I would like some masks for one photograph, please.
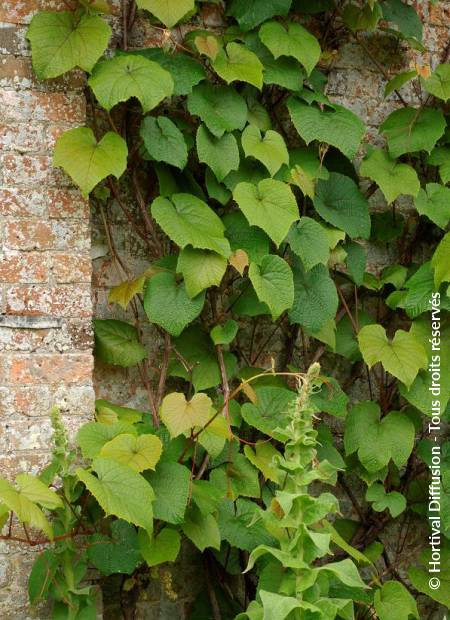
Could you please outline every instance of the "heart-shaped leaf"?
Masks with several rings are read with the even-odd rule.
[[[144,142],[145,149],[154,160],[164,162],[182,169],[186,166],[188,155],[186,142],[183,135],[176,125],[169,119],[163,116],[153,117],[148,116],[143,119],[140,130],[140,134]]]
[[[275,321],[283,312],[292,306],[294,299],[294,287],[292,270],[287,262],[277,255],[267,255],[262,259],[261,264],[251,263],[249,270],[249,276],[259,300],[268,306]]]
[[[394,616],[396,620],[407,620],[412,617],[418,619],[420,618],[415,599],[400,581],[388,581],[383,583],[382,587],[376,590],[374,596],[374,606],[377,614],[380,620],[391,620]]]
[[[424,150],[430,153],[437,141],[443,134],[445,130],[446,124],[444,116],[441,110],[429,108],[421,108],[417,109],[408,107],[392,112],[381,125],[380,129],[384,134],[387,140],[390,155],[395,158],[406,153],[411,153]]]
[[[116,520],[111,523],[111,537],[100,534],[95,534],[89,538],[89,544],[87,550],[87,556],[92,564],[104,575],[110,575],[116,573],[132,574],[138,565],[143,561],[138,546],[138,536],[134,526],[122,520]]]
[[[210,334],[211,338],[216,345],[230,344],[234,339],[238,331],[239,327],[238,323],[232,319],[230,319],[223,325],[217,325],[211,330]]]
[[[250,224],[257,226],[264,230],[274,242],[278,245],[284,240],[292,223],[299,218],[298,207],[294,196],[289,186],[281,181],[270,179],[264,179],[256,186],[251,183],[242,182],[237,185],[233,193],[234,198]]]
[[[443,229],[445,229],[450,219],[450,188],[447,188],[437,183],[427,183],[425,189],[420,189],[415,201],[415,206],[419,214],[426,216],[438,226]]]
[[[27,33],[27,37],[31,42],[33,67],[39,79],[46,79],[56,77],[78,66],[85,71],[91,71],[93,67],[106,48],[112,32],[110,26],[100,17],[93,15],[85,14],[80,16],[73,12],[53,12],[39,11],[33,18]]]
[[[198,426],[204,426],[211,417],[213,412],[211,399],[204,393],[196,393],[191,400],[187,401],[184,394],[175,392],[165,396],[160,409],[161,418],[168,429],[172,437],[174,437],[187,432]]]
[[[228,84],[234,81],[242,81],[251,84],[261,90],[263,83],[263,66],[261,62],[255,54],[242,44],[232,42],[227,44],[226,49],[220,50],[212,64],[212,66],[216,73]]]
[[[101,106],[109,112],[118,102],[126,101],[132,97],[136,97],[140,101],[143,111],[147,112],[153,109],[164,99],[172,95],[174,88],[174,83],[171,75],[157,63],[139,55],[123,54],[102,62],[96,66],[88,82]]]
[[[420,183],[416,171],[409,164],[399,163],[383,150],[379,149],[373,151],[362,163],[360,169],[360,174],[369,178],[378,184],[386,199],[389,205],[400,195],[408,195],[417,196],[420,188]]]
[[[399,492],[395,491],[387,493],[382,483],[374,483],[367,489],[366,496],[366,500],[372,502],[372,508],[376,511],[381,512],[388,509],[392,517],[395,518],[405,511],[407,505],[406,498]]]
[[[274,21],[270,21],[261,26],[259,33],[259,37],[264,44],[271,52],[276,59],[282,56],[291,56],[298,60],[305,68],[308,74],[310,74],[319,60],[321,52],[320,46],[317,40],[311,33],[298,23],[290,22],[286,29],[281,23]]]
[[[144,302],[144,308],[148,318],[152,322],[160,326],[173,336],[179,336],[184,329],[201,313],[205,299],[204,293],[199,295],[192,299],[188,295],[184,283],[177,283],[174,274],[166,272],[158,274],[148,281],[145,293]]]
[[[311,218],[305,216],[300,219],[299,222],[290,229],[287,239],[293,252],[299,256],[306,272],[318,264],[327,264],[330,253],[330,248],[328,234],[323,226]]]
[[[242,135],[242,144],[244,152],[247,157],[251,156],[263,163],[273,177],[283,164],[289,164],[289,155],[284,141],[282,137],[278,132],[271,130],[266,131],[263,138],[259,129],[253,125],[247,126]]]
[[[422,345],[411,332],[400,330],[396,332],[392,341],[388,340],[384,329],[380,324],[364,326],[357,335],[362,355],[369,368],[378,362],[382,363],[384,369],[400,380],[409,388],[412,384],[419,370],[426,367],[427,361],[427,355]]]
[[[117,436],[102,446],[100,456],[110,458],[129,467],[135,471],[140,472],[149,469],[154,469],[156,464],[159,460],[162,450],[162,444],[160,439],[154,435],[148,434],[137,436],[129,433],[125,433]]]
[[[189,12],[193,11],[195,7],[195,3],[194,0],[137,0],[138,7],[147,10],[160,20],[163,24],[169,28],[171,28],[185,16]]]
[[[140,343],[138,339],[138,333],[135,327],[125,322],[112,319],[107,319],[103,320],[97,319],[94,322],[95,344],[95,353],[97,357],[105,363],[125,367],[134,366],[145,358],[147,354],[145,349]]]
[[[175,561],[180,551],[181,538],[178,531],[169,527],[164,527],[154,538],[150,538],[145,530],[139,530],[138,538],[139,544],[139,549],[148,566],[152,567],[163,563]]]
[[[247,121],[247,106],[243,97],[237,93],[234,89],[223,86],[214,86],[208,83],[204,83],[196,86],[188,97],[187,104],[190,114],[199,116],[211,132],[218,137],[222,136],[226,132],[230,132],[237,129],[242,130]]]
[[[223,180],[231,170],[238,170],[240,159],[239,151],[236,139],[232,134],[226,134],[220,137],[213,136],[204,125],[200,125],[197,131],[196,140],[197,152],[199,161],[207,164],[211,169],[219,181]]]
[[[438,98],[446,102],[450,99],[450,64],[442,64],[438,65],[430,77],[422,81],[422,83],[426,91]]]
[[[98,143],[91,128],[80,127],[68,130],[59,137],[56,143],[54,152],[53,165],[62,167],[80,188],[84,196],[87,196],[94,187],[107,176],[112,175],[118,178],[122,175],[126,168],[128,151],[125,141],[117,134],[113,132],[107,132]]]
[[[290,322],[302,325],[305,329],[315,332],[319,331],[330,319],[334,319],[337,311],[338,303],[338,298],[335,285],[329,274],[328,270],[324,265],[318,264],[309,271],[305,271],[298,259],[294,265],[294,300],[292,308],[289,313]]]
[[[219,286],[227,267],[227,260],[222,256],[212,251],[192,249],[189,245],[180,252],[177,265],[177,271],[182,273],[188,295],[193,298],[206,289],[212,286]]]
[[[227,8],[227,14],[235,17],[238,22],[241,29],[245,31],[251,30],[266,20],[276,16],[286,16],[292,4],[292,0],[263,0],[263,2],[260,0],[233,0]]]
[[[435,287],[439,288],[442,283],[450,281],[450,232],[448,232],[441,240],[434,253],[431,263],[434,270],[434,279]]]

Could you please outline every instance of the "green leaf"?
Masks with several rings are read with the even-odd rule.
[[[138,546],[138,537],[134,526],[122,520],[116,520],[111,523],[111,537],[100,534],[95,534],[89,538],[89,542],[87,550],[87,556],[89,560],[102,574],[107,576],[115,573],[132,574],[136,567],[141,563],[142,559]]]
[[[98,101],[103,108],[109,111],[119,102],[126,101],[132,97],[136,97],[140,102],[144,112],[148,112],[157,106],[162,101],[173,94],[174,84],[171,74],[156,63],[142,56],[127,54],[123,54],[102,62],[96,66],[88,82]]]
[[[181,538],[178,531],[165,526],[155,537],[150,538],[146,531],[140,529],[138,534],[139,548],[142,555],[148,566],[151,567],[168,562],[175,562],[179,554],[181,543]]]
[[[450,64],[439,64],[429,78],[422,80],[422,83],[426,91],[432,95],[446,102],[450,99]]]
[[[263,85],[263,65],[256,55],[243,45],[235,42],[227,43],[226,49],[220,50],[212,64],[214,71],[228,84],[234,81],[242,81],[251,84],[260,90]]]
[[[315,209],[324,220],[344,231],[350,236],[368,239],[370,235],[370,217],[368,207],[368,202],[352,179],[339,173],[331,172],[328,180],[319,180],[314,204]]]
[[[412,71],[407,71],[399,73],[386,84],[384,92],[384,96],[387,97],[393,92],[398,90],[404,85],[412,79],[417,77],[417,70],[410,70]]]
[[[184,434],[198,426],[201,427],[207,423],[213,413],[211,400],[205,393],[198,393],[193,396],[191,400],[187,401],[184,394],[174,392],[165,396],[161,406],[161,418],[168,429],[172,437]]]
[[[274,436],[275,431],[278,427],[283,428],[286,423],[288,418],[287,413],[289,406],[295,398],[295,393],[287,388],[272,386],[262,386],[254,388],[257,398],[256,403],[245,403],[241,410],[242,416],[246,423],[267,435]]]
[[[430,578],[429,564],[432,560],[432,550],[430,549],[421,554],[420,559],[421,569],[417,566],[411,566],[408,571],[408,577],[413,586],[420,592],[425,594],[432,599],[440,603],[446,608],[450,608],[450,551],[445,544],[441,550],[441,570],[439,576],[441,586],[434,590],[429,584]]]
[[[376,612],[380,620],[390,620],[394,617],[398,620],[407,620],[412,617],[418,619],[420,618],[415,600],[408,590],[398,581],[388,581],[383,584],[381,588],[376,590],[374,597],[374,604]]]
[[[223,221],[226,227],[225,234],[229,241],[232,251],[244,250],[251,262],[260,263],[263,257],[269,253],[270,249],[270,239],[261,229],[255,226],[250,226],[245,216],[239,210],[224,214]]]
[[[192,298],[196,297],[199,293],[211,286],[219,286],[227,267],[227,260],[222,256],[212,251],[192,249],[189,245],[180,252],[177,265],[177,272],[182,273],[184,280],[187,294]]]
[[[186,143],[183,134],[171,120],[164,116],[152,117],[148,116],[143,119],[140,130],[140,134],[144,142],[145,149],[154,160],[164,162],[182,169],[186,166],[188,155]]]
[[[259,31],[259,36],[261,40],[271,52],[275,58],[282,56],[294,57],[297,60],[304,66],[308,75],[310,74],[319,60],[321,53],[320,45],[317,40],[311,33],[298,23],[289,22],[286,30],[280,22],[272,21],[264,24]]]
[[[98,143],[93,132],[90,128],[80,127],[65,131],[57,140],[54,151],[53,166],[59,166],[63,168],[80,188],[85,198],[97,184],[111,174],[118,179],[126,169],[128,151],[125,141],[117,134],[113,132],[106,133]]]
[[[203,515],[197,507],[193,507],[190,511],[182,527],[184,533],[202,553],[207,547],[216,549],[220,549],[220,533],[216,519],[211,514]]]
[[[407,505],[406,498],[400,493],[396,491],[386,493],[384,486],[380,483],[374,483],[367,489],[366,496],[366,500],[372,502],[372,508],[376,511],[381,512],[388,509],[392,517],[395,518],[405,511]]]
[[[40,480],[31,474],[24,473],[16,476],[15,481],[20,490],[21,495],[22,495],[32,502],[37,503],[50,510],[63,507],[63,504],[61,499],[54,491],[50,489]]]
[[[426,368],[427,358],[424,348],[416,339],[412,333],[397,329],[393,340],[388,340],[384,328],[380,325],[369,325],[362,328],[358,335],[359,346],[364,359],[370,369],[376,362],[381,362],[385,370],[400,380],[409,388],[412,384],[420,368]]]
[[[347,254],[346,263],[349,273],[357,286],[361,286],[363,282],[366,265],[366,250],[361,244],[351,241],[347,241],[343,248]]]
[[[217,325],[211,330],[210,334],[211,338],[215,345],[227,345],[231,343],[234,339],[239,329],[238,323],[232,319],[228,319],[224,325]]]
[[[46,549],[35,560],[28,579],[28,594],[31,605],[47,598],[49,590],[53,582],[54,577],[58,567],[58,556],[50,549]]]
[[[33,18],[28,29],[27,36],[31,44],[33,68],[38,78],[42,80],[56,77],[78,66],[85,71],[91,71],[93,67],[106,48],[112,32],[110,27],[105,20],[97,16],[88,14],[78,15],[74,12],[53,12],[39,11]]]
[[[94,319],[95,346],[95,355],[102,361],[106,363],[123,367],[128,367],[136,365],[147,356],[146,350],[138,340],[138,333],[135,327],[122,321],[111,319]]]
[[[278,245],[284,240],[292,223],[299,218],[298,207],[294,195],[287,184],[273,179],[264,179],[256,186],[250,183],[244,182],[239,183],[234,190],[233,197],[251,225],[256,225],[265,231],[274,242]]]
[[[342,389],[337,381],[332,377],[327,377],[323,382],[319,389],[316,389],[311,396],[311,404],[319,411],[328,413],[330,415],[344,418],[347,414],[348,396]]]
[[[137,4],[139,8],[145,9],[150,12],[167,27],[171,28],[181,20],[184,16],[195,8],[195,4],[194,0],[137,0]]]
[[[434,269],[434,280],[436,288],[439,288],[442,282],[450,281],[450,232],[448,232],[441,240],[434,253],[431,263]]]
[[[389,204],[393,202],[398,196],[403,194],[417,196],[420,189],[420,183],[416,171],[409,164],[399,163],[383,150],[377,149],[372,152],[362,163],[360,169],[360,174],[369,178],[378,184],[386,199]]]
[[[192,383],[196,391],[204,390],[218,386],[221,382],[221,374],[217,358],[217,352],[208,334],[201,330],[200,326],[190,326],[173,344],[188,362],[193,370],[191,374],[183,365],[180,361],[176,360],[172,361],[170,368],[170,376],[180,377]],[[232,376],[236,369],[236,359],[231,353],[224,351],[224,359],[228,377]]]
[[[192,92],[192,88],[205,78],[205,72],[201,63],[186,54],[172,51],[168,52],[160,48],[145,48],[133,52],[157,63],[171,74],[174,84],[173,96],[186,95]]]
[[[240,27],[243,31],[247,31],[251,30],[263,22],[275,16],[286,16],[292,3],[292,0],[232,0],[231,4],[227,10],[227,14],[236,18]]]
[[[222,496],[235,500],[241,495],[249,497],[260,497],[260,490],[258,478],[258,471],[248,460],[243,454],[238,453],[230,456],[230,461],[213,470],[210,475],[210,480],[216,487],[222,491]]]
[[[301,259],[305,271],[309,270],[318,264],[327,264],[330,252],[329,247],[329,239],[324,227],[314,220],[304,215],[299,222],[290,229],[287,239],[293,252]]]
[[[188,501],[191,475],[189,469],[185,466],[175,462],[159,463],[155,472],[148,475],[148,479],[155,493],[155,500],[153,505],[153,509],[155,518],[174,524],[181,524],[184,520],[184,516]]]
[[[304,270],[299,261],[297,261],[294,267],[294,302],[292,308],[289,313],[289,318],[292,323],[300,324],[306,329],[314,332],[320,330],[330,319],[334,319],[337,311],[338,303],[338,297],[335,285],[329,274],[328,269],[322,264],[317,265],[307,272]]]
[[[320,109],[314,105],[310,106],[292,97],[288,103],[288,109],[295,128],[307,145],[314,140],[328,144],[338,149],[350,160],[354,158],[365,133],[365,125],[353,112],[341,106],[334,104],[331,109],[327,107]]]
[[[110,441],[119,435],[126,433],[136,434],[136,429],[130,424],[126,422],[120,421],[111,424],[109,423],[89,422],[81,426],[76,436],[76,441],[84,458],[91,459],[98,456],[103,446]]]
[[[92,469],[97,473],[97,477],[82,468],[76,469],[76,475],[85,485],[95,498],[107,516],[113,515],[133,524],[138,525],[151,532],[153,528],[152,505],[154,494],[152,488],[141,475],[130,468],[111,459],[97,457],[92,464]]]
[[[436,147],[432,152],[428,158],[428,163],[434,166],[439,166],[439,173],[443,184],[447,184],[450,180],[450,147],[446,146]]]
[[[104,399],[96,399],[95,404],[96,416],[97,422],[103,422],[111,425],[117,422],[122,422],[132,424],[142,421],[143,413],[132,408],[120,406]]]
[[[256,442],[254,451],[249,445],[244,446],[244,452],[249,461],[261,472],[266,480],[270,480],[278,484],[280,484],[283,474],[283,472],[274,461],[274,457],[280,458],[281,454],[271,444],[264,441]]]
[[[211,132],[218,137],[222,136],[226,132],[243,129],[247,121],[247,106],[244,99],[232,88],[224,86],[214,86],[209,83],[204,83],[195,87],[187,100],[187,106],[190,114],[199,116]]]
[[[419,214],[427,216],[434,223],[441,228],[445,229],[450,219],[450,189],[443,186],[437,183],[428,183],[425,188],[420,190],[415,200],[415,206]]]
[[[200,125],[197,131],[196,140],[197,152],[199,161],[207,164],[212,170],[219,181],[223,180],[231,170],[237,170],[239,167],[240,159],[238,146],[235,137],[231,134],[226,134],[218,138],[208,131],[204,125]]]
[[[422,23],[413,6],[408,5],[400,0],[384,0],[381,4],[384,19],[393,23],[397,26],[399,30],[405,38],[413,38],[420,42],[422,41]]]
[[[411,420],[404,412],[392,411],[380,420],[380,409],[377,403],[368,401],[353,406],[347,416],[344,440],[346,454],[350,455],[357,451],[360,461],[369,472],[377,472],[387,465],[391,458],[398,467],[404,466],[414,447],[415,429]]]
[[[172,195],[170,199],[159,197],[154,200],[151,206],[151,213],[158,224],[169,237],[173,241],[182,248],[191,245],[195,248],[212,250],[226,257],[231,253],[228,241],[224,238],[224,226],[221,220],[216,214],[205,202],[190,194],[181,193]]]
[[[199,444],[209,453],[212,458],[216,458],[222,454],[226,441],[230,439],[230,429],[227,420],[222,416],[218,416],[211,422],[203,432],[199,435],[198,440]]]
[[[99,456],[110,458],[129,467],[135,471],[140,472],[149,469],[154,469],[161,456],[162,450],[162,444],[160,439],[154,435],[147,434],[138,436],[128,433],[117,436],[102,446]]]
[[[282,137],[278,132],[271,130],[266,131],[263,138],[259,129],[253,125],[248,125],[242,134],[242,144],[246,157],[252,156],[256,159],[262,162],[272,177],[279,170],[282,165],[289,163],[289,155],[284,141]]]
[[[219,514],[218,521],[221,537],[225,540],[233,547],[251,552],[256,546],[263,544],[273,544],[273,539],[266,529],[261,521],[255,521],[258,512],[258,508],[254,502],[239,497],[234,504],[231,500],[223,500],[219,506]]]
[[[294,300],[294,287],[292,270],[287,262],[277,255],[267,255],[261,260],[261,264],[251,263],[249,270],[249,277],[260,301],[267,304],[271,312],[273,320],[277,319],[284,311],[290,309]]]
[[[218,201],[223,206],[227,205],[231,198],[231,191],[226,188],[223,184],[219,182],[214,174],[210,168],[207,168],[205,174],[205,183],[208,194],[210,198]]]
[[[380,126],[380,129],[384,134],[386,138],[390,155],[395,158],[403,154],[424,150],[430,153],[438,140],[444,133],[446,125],[444,116],[440,110],[429,108],[421,108],[417,109],[408,107],[393,111]]]
[[[263,79],[265,84],[275,84],[287,89],[295,92],[301,90],[303,85],[304,73],[298,61],[291,57],[283,56],[275,59],[271,52],[262,43],[256,33],[251,33],[246,38],[246,44],[258,57],[263,64],[264,69],[263,74]],[[262,108],[261,114],[267,115],[266,109]],[[265,129],[270,128],[270,126],[263,128]]]
[[[362,580],[356,567],[352,560],[347,558],[341,561],[329,563],[314,569],[312,569],[318,573],[323,572],[330,573],[335,576],[344,584],[350,587],[357,588],[368,588]]]
[[[0,478],[0,499],[10,510],[14,512],[20,522],[31,526],[43,531],[50,539],[53,537],[52,528],[50,524],[42,511],[28,495],[26,485],[24,489],[17,489],[7,481]],[[51,493],[45,485],[41,483],[45,490]],[[41,481],[36,479],[37,483]]]

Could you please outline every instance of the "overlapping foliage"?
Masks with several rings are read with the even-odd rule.
[[[220,578],[206,589],[193,608],[191,618],[272,620],[377,618],[384,620],[419,618],[418,605],[450,605],[447,572],[440,590],[431,590],[424,567],[383,545],[383,531],[399,532],[422,519],[426,539],[426,504],[431,445],[423,431],[431,414],[429,325],[431,297],[440,295],[442,343],[447,336],[448,284],[450,280],[449,188],[450,136],[447,125],[450,65],[444,61],[426,77],[414,69],[389,80],[385,96],[396,96],[400,105],[379,126],[386,147],[361,146],[366,129],[360,117],[326,97],[327,55],[335,26],[366,51],[365,32],[376,32],[421,51],[422,25],[414,9],[400,0],[349,2],[289,0],[232,0],[223,7],[223,28],[203,30],[194,0],[137,0],[145,18],[168,29],[191,18],[184,41],[165,29],[164,47],[129,51],[126,43],[111,56],[103,57],[110,31],[101,0],[83,1],[73,13],[37,13],[28,31],[37,76],[49,79],[78,66],[89,73],[88,86],[100,109],[92,128],[72,128],[56,141],[54,164],[63,168],[86,195],[91,193],[105,215],[114,199],[149,249],[149,268],[111,291],[110,301],[148,319],[164,343],[159,375],[148,376],[148,351],[138,323],[108,319],[95,321],[96,355],[105,364],[139,368],[149,395],[149,413],[99,400],[96,421],[82,426],[76,438],[82,461],[69,448],[57,415],[54,460],[39,478],[19,474],[14,485],[0,481],[1,519],[13,514],[25,525],[42,530],[50,547],[37,558],[30,577],[30,601],[54,600],[54,618],[95,618],[94,592],[85,580],[89,565],[104,575],[127,574],[126,590],[137,591],[152,567],[176,560],[183,537],[192,541]],[[396,248],[396,261],[378,274],[366,271],[367,247],[389,243]],[[448,536],[448,448],[442,448],[443,479],[442,532]],[[335,378],[319,375],[318,359],[330,368],[340,366],[347,379],[341,389]],[[336,493],[348,495],[358,520],[340,517]],[[411,79],[421,91],[420,104],[409,105],[400,93]],[[258,367],[275,340],[281,352],[267,372]],[[368,200],[377,189],[385,200],[385,211],[370,214]],[[222,584],[245,569],[242,596]],[[442,375],[441,403],[444,420],[450,395],[448,375]],[[420,264],[414,249],[424,238],[432,249],[426,261]],[[343,429],[343,443],[320,418],[323,414]],[[360,385],[349,406],[348,389],[357,379]],[[398,213],[398,197],[415,208]],[[443,567],[449,554],[448,541],[442,540]],[[364,154],[358,175],[354,165],[357,154]],[[141,211],[132,210],[128,201],[137,201]]]

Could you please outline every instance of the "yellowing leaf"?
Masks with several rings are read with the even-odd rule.
[[[118,285],[112,288],[107,299],[111,303],[116,303],[126,310],[130,302],[135,295],[143,292],[143,289],[146,279],[144,275],[136,279],[125,281]]]
[[[168,429],[172,437],[188,432],[197,426],[204,426],[211,416],[212,402],[210,398],[204,393],[198,393],[188,402],[183,394],[174,392],[166,396],[162,402],[160,412],[162,420]]]
[[[229,257],[229,264],[233,266],[240,274],[242,276],[244,272],[246,267],[248,267],[249,263],[249,259],[247,254],[244,250],[238,249]]]
[[[220,47],[216,37],[210,35],[206,36],[196,36],[194,40],[195,45],[200,54],[206,55],[209,58],[214,61],[220,49]]]
[[[110,458],[129,467],[138,472],[150,469],[154,469],[156,464],[160,458],[162,450],[162,444],[160,439],[154,435],[148,434],[137,436],[126,433],[117,436],[103,446],[100,452],[100,456]]]

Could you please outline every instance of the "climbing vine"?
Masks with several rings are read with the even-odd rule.
[[[450,396],[448,325],[450,267],[450,133],[448,127],[450,68],[447,51],[434,68],[419,65],[395,76],[373,50],[374,43],[423,52],[422,24],[414,8],[400,0],[349,2],[345,0],[237,0],[213,2],[221,25],[207,28],[202,21],[202,0],[142,0],[123,2],[121,43],[107,52],[112,33],[108,4],[102,0],[67,0],[65,12],[38,12],[27,31],[37,78],[50,80],[76,68],[86,71],[91,123],[65,132],[56,141],[54,159],[101,214],[111,255],[124,277],[110,292],[109,301],[128,313],[128,320],[95,319],[95,355],[104,364],[138,369],[149,400],[147,412],[99,399],[94,420],[81,427],[72,446],[56,410],[52,410],[54,457],[39,476],[20,472],[13,483],[0,479],[2,539],[45,547],[33,565],[28,585],[31,604],[52,600],[54,619],[87,620],[96,617],[96,582],[89,569],[97,569],[102,584],[110,575],[122,575],[123,615],[130,619],[141,588],[158,573],[169,598],[174,597],[170,568],[184,544],[193,544],[204,557],[206,586],[190,611],[190,619],[323,620],[436,618],[450,603],[449,445],[443,434]],[[340,42],[352,40],[385,77],[385,94],[398,104],[382,121],[374,147],[366,138],[366,125],[354,112],[327,97],[327,75]],[[113,244],[110,226],[111,206],[120,209],[147,250],[148,268],[133,275]],[[136,16],[152,25],[162,44],[135,50],[129,42]],[[423,554],[406,558],[402,551],[411,528],[423,529]],[[396,258],[380,272],[370,268],[370,251],[388,246]],[[438,547],[441,571],[436,589],[427,571]],[[441,494],[429,503],[430,474]],[[145,338],[151,324],[161,350]],[[229,586],[238,574],[240,588]]]

